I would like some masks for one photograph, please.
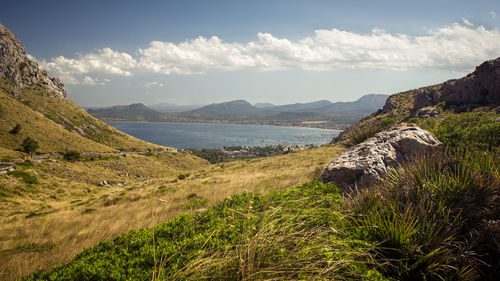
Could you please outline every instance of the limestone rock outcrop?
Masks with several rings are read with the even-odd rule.
[[[379,182],[387,172],[389,168],[396,168],[404,162],[413,160],[420,156],[433,152],[443,144],[432,134],[414,125],[400,125],[376,134],[364,142],[350,148],[330,163],[320,176],[320,181],[327,183],[335,183],[343,192],[353,189],[361,189]]]
[[[66,92],[63,83],[57,78],[53,77],[46,71],[39,68],[37,63],[30,59],[26,52],[25,48],[14,34],[0,23],[0,78],[5,78],[13,82],[17,87],[21,88],[33,85],[38,85],[60,98],[66,98]],[[16,94],[15,91],[10,94]]]

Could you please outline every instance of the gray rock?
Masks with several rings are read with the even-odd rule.
[[[66,93],[63,83],[57,78],[53,77],[46,71],[39,68],[37,63],[28,56],[25,48],[14,34],[0,23],[0,77],[8,80],[14,83],[16,87],[21,88],[33,85],[38,85],[60,98],[66,98]],[[16,95],[15,89],[11,94]]]
[[[436,118],[437,117],[442,113],[442,109],[440,107],[436,106],[428,106],[418,109],[413,115],[413,117],[417,117],[422,119],[426,119],[432,117]]]
[[[379,133],[362,143],[350,148],[329,164],[320,177],[320,181],[327,183],[334,183],[344,192],[354,189],[361,189],[379,182],[387,172],[389,168],[396,168],[405,161],[410,161],[438,149],[442,144],[429,132],[411,124],[409,125],[400,125]]]

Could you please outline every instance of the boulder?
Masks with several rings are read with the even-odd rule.
[[[327,183],[334,183],[344,192],[351,190],[361,189],[379,182],[387,172],[389,168],[396,168],[404,162],[413,160],[420,156],[428,154],[438,149],[442,144],[433,134],[420,128],[415,125],[399,125],[388,130],[376,134],[364,142],[350,148],[330,163],[320,176],[320,181]]]

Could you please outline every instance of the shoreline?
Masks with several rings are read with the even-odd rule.
[[[197,120],[195,121],[162,121],[154,120],[150,121],[146,120],[111,120],[101,119],[101,121],[108,124],[113,123],[161,123],[184,124],[213,124],[236,125],[250,125],[269,126],[286,127],[290,127],[310,129],[316,129],[332,131],[338,131],[339,133],[343,131],[352,124],[341,124],[335,123],[337,128],[331,127],[319,126],[315,126],[295,124],[270,124],[259,122],[244,122],[246,123],[238,122],[230,122],[206,121]],[[309,124],[330,124],[328,123],[306,123]],[[311,122],[309,121],[303,121],[306,122]]]

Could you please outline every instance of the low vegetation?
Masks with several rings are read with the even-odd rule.
[[[500,160],[495,154],[475,152],[454,151],[422,159],[401,169],[392,171],[384,182],[351,199],[346,209],[352,210],[351,222],[357,237],[377,244],[373,251],[380,271],[399,280],[473,280],[480,277],[492,280],[499,274],[500,246],[494,244],[488,245],[489,241],[494,241],[500,234],[500,230],[491,223],[500,221],[500,172],[499,168]]]
[[[129,153],[121,155],[82,155],[80,161],[68,161],[57,158],[46,161],[19,162],[16,169],[37,177],[38,184],[28,184],[13,176],[6,175],[0,176],[0,201],[0,265],[0,280],[16,280],[38,268],[46,269],[59,263],[68,261],[85,248],[91,247],[101,241],[110,240],[130,230],[154,226],[185,213],[209,209],[211,205],[232,195],[251,192],[262,194],[309,182],[318,177],[325,165],[344,150],[338,146],[327,146],[279,156],[220,163],[216,165],[210,165],[205,161],[188,153],[152,152],[150,157],[142,153]]]
[[[354,238],[345,227],[345,217],[339,208],[342,199],[338,191],[334,186],[314,182],[280,192],[273,192],[267,195],[259,195],[251,193],[231,197],[205,211],[191,215],[183,215],[166,223],[152,228],[133,231],[84,251],[70,263],[58,266],[47,272],[37,271],[24,280],[145,280],[149,279],[174,280],[199,280],[203,279],[220,280],[309,279],[326,280],[384,280],[376,270],[370,269],[372,258],[368,251],[372,245]]]
[[[499,118],[499,115],[489,115],[480,112],[478,113],[461,113],[457,115],[453,115],[446,118],[441,121],[431,120],[420,121],[422,127],[432,132],[445,144],[450,146],[464,149],[465,148],[472,150],[496,150],[500,144],[500,123],[495,119]]]

